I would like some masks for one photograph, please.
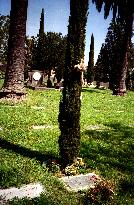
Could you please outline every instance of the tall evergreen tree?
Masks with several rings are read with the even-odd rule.
[[[45,40],[44,25],[44,9],[42,9],[40,21],[40,25],[37,45],[35,49],[34,63],[33,68],[36,70],[44,71],[45,69],[44,61],[45,45]]]
[[[55,68],[55,74],[57,81],[58,84],[61,80],[62,78],[63,80],[63,73],[65,65],[65,60],[66,46],[67,37],[65,36],[63,37],[62,37],[60,41],[58,47],[58,51],[57,49],[58,53],[58,59],[57,64]]]
[[[106,37],[105,44],[107,48],[107,57],[108,59],[107,66],[109,66],[109,70],[107,71],[109,74],[109,78],[110,88],[113,90],[113,94],[118,94],[119,85],[120,81],[119,81],[122,70],[121,64],[122,66],[122,61],[124,54],[124,50],[122,50],[123,46],[124,46],[125,30],[126,22],[124,21],[119,17],[120,18],[113,19],[108,30],[107,36]],[[125,72],[124,74],[124,88],[126,91],[126,83],[125,85],[126,79],[126,74]],[[127,73],[127,67],[128,63],[126,66],[126,71]]]
[[[40,24],[39,33],[39,37],[42,37],[44,34],[44,8],[43,8],[41,13]]]
[[[124,36],[126,23],[124,22],[119,18],[114,18],[116,19],[113,19],[109,26],[105,41],[101,48],[96,65],[96,76],[98,76],[100,81],[106,82],[104,81],[109,81],[110,89],[114,90],[113,91],[113,94],[116,94],[118,86],[119,81],[120,69],[121,68],[120,65],[121,64],[124,51],[122,49],[124,42]]]
[[[60,102],[59,113],[59,126],[61,133],[59,140],[60,153],[63,165],[64,166],[73,162],[73,160],[77,157],[79,153],[80,143],[80,108],[81,104],[80,100],[81,90],[81,72],[78,67],[74,65],[79,64],[81,60],[84,56],[85,42],[85,34],[86,30],[85,30],[87,19],[88,4],[88,0],[70,0],[70,13],[68,30],[67,43],[66,58],[64,74],[64,82],[63,86],[64,86],[62,98]]]
[[[109,60],[108,56],[109,54],[109,50],[107,50],[107,48],[106,44],[102,44],[99,55],[98,56],[97,63],[96,61],[95,68],[95,79],[97,83],[97,87],[99,88],[100,84],[100,82],[106,82],[110,79],[108,79],[109,75]]]
[[[65,57],[66,41],[66,37],[63,37],[61,33],[49,32],[48,31],[45,35],[45,47],[44,60],[45,68],[48,74],[50,74],[52,69],[55,70],[56,77],[58,81],[59,82],[63,76],[63,70],[65,63]]]
[[[36,41],[37,41],[35,37],[33,36],[30,37],[28,36],[27,35],[25,43],[26,55],[25,65],[24,76],[25,81],[28,77],[28,70],[29,72],[32,68],[34,64],[34,60],[36,59],[34,59],[35,55],[34,57],[35,53],[35,49]]]
[[[5,78],[4,85],[2,89],[1,96],[7,96],[11,98],[14,97],[19,97],[23,95],[24,95],[25,91],[24,86],[24,74],[25,54],[25,46],[26,28],[27,10],[28,0],[11,0],[11,4],[10,23],[9,33],[8,52],[8,59],[6,73]]]
[[[133,17],[134,9],[133,4],[131,0],[121,0],[123,1],[117,0],[110,0],[112,1],[104,0],[92,0],[92,2],[96,4],[96,7],[99,12],[101,11],[103,3],[104,3],[104,17],[107,18],[111,9],[113,10],[113,18],[117,17],[116,16],[120,17],[121,21],[126,23],[124,35],[124,42],[122,48],[122,54],[120,64],[118,64],[118,83],[115,94],[118,95],[124,95],[125,92],[126,94],[126,87],[125,83],[127,70],[128,58],[128,53],[131,37],[132,31]]]
[[[94,80],[94,37],[92,33],[91,38],[90,48],[89,55],[89,59],[87,71],[87,83],[92,83]]]

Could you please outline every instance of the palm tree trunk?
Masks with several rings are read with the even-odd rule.
[[[6,72],[5,79],[1,94],[2,97],[8,97],[10,98],[24,95],[25,94],[24,81],[24,74],[25,54],[25,44],[26,28],[27,10],[28,0],[11,0],[11,4],[10,23],[9,33],[8,52],[8,59]]]

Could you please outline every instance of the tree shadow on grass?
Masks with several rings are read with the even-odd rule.
[[[7,188],[13,186],[20,186],[21,184],[25,184],[30,183],[28,174],[31,170],[30,164],[25,163],[25,160],[24,162],[24,167],[21,169],[19,169],[16,165],[10,166],[5,166],[6,163],[3,164],[2,165],[0,169],[0,187],[5,188]],[[57,161],[59,160],[58,157],[55,156],[54,153],[48,152],[41,153],[41,152],[29,149],[19,145],[14,144],[4,139],[0,138],[0,146],[2,149],[6,149],[7,151],[11,151],[24,157],[26,157],[30,159],[34,159],[39,161],[42,166],[43,162],[47,166],[52,159],[53,161],[53,159]],[[15,164],[17,161],[18,160],[15,160]],[[25,170],[26,168],[27,172]],[[5,161],[6,162],[6,158]],[[33,170],[33,167],[32,168]]]
[[[55,204],[54,200],[53,202],[50,196],[48,196],[46,195],[48,194],[44,195],[39,198],[29,199],[25,198],[20,200],[16,199],[13,200],[8,202],[9,204],[10,205],[19,205],[17,204],[22,205],[55,205]]]
[[[82,157],[86,159],[88,166],[94,169],[98,169],[104,177],[106,176],[110,177],[115,175],[116,180],[118,180],[117,176],[120,178],[120,187],[123,192],[132,192],[134,185],[134,180],[132,180],[132,174],[134,170],[134,145],[133,141],[134,131],[134,127],[121,125],[120,123],[113,123],[109,124],[105,124],[105,129],[99,130],[86,130],[83,134],[87,136],[89,140],[82,140],[81,145],[81,153]],[[118,176],[119,173],[120,176]]]
[[[94,88],[90,89],[92,88],[82,88],[82,92],[96,93],[98,93],[105,94],[106,92],[106,90],[104,89],[100,89]]]
[[[56,157],[53,153],[49,152],[42,153],[38,151],[31,150],[22,146],[14,144],[2,138],[0,138],[0,147],[5,149],[10,150],[23,156],[32,159],[34,158],[42,163],[45,161],[52,159],[56,159]]]

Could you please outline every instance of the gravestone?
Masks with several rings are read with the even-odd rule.
[[[64,183],[65,187],[68,191],[72,191],[77,192],[82,190],[86,190],[90,188],[95,186],[96,182],[100,179],[96,174],[92,173],[89,173],[84,175],[82,174],[74,176],[66,176],[59,179]]]
[[[6,201],[11,200],[13,200],[15,198],[21,199],[25,198],[25,197],[30,199],[34,198],[39,197],[41,193],[43,193],[47,192],[45,188],[42,184],[38,183],[34,184],[30,184],[21,186],[23,187],[18,188],[14,187],[7,189],[0,189],[0,204],[7,204]]]
[[[33,70],[29,72],[28,73],[28,77],[27,86],[30,87],[34,87],[41,86],[44,79],[44,72],[42,71],[37,70]]]

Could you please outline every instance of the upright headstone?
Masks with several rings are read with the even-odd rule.
[[[36,70],[32,70],[34,71],[30,71],[28,74],[28,79],[27,86],[34,87],[41,86],[44,79],[44,72],[42,71]]]

